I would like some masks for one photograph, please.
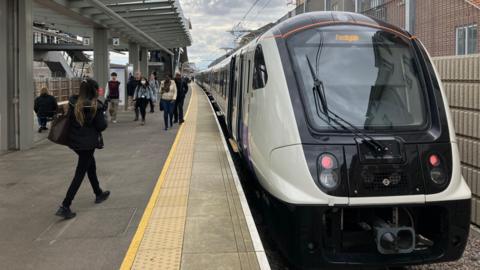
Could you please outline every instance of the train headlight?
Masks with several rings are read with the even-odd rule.
[[[439,156],[435,154],[431,154],[428,159],[428,164],[430,171],[430,180],[437,185],[444,185],[447,181],[447,176],[445,171],[444,168],[442,160]]]
[[[430,171],[430,175],[431,181],[438,185],[444,185],[447,179],[446,175],[443,169],[439,168],[434,168]]]
[[[338,163],[336,159],[333,155],[329,154],[322,154],[319,159],[319,181],[321,185],[324,189],[328,191],[332,191],[336,189],[340,186],[340,180],[338,172]]]
[[[320,174],[320,182],[323,187],[328,190],[333,190],[337,188],[339,184],[339,180],[337,175],[335,172],[331,171],[322,171]]]

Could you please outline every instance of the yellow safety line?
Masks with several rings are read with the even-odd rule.
[[[132,267],[139,248],[156,203],[167,172],[176,149],[180,136],[183,131],[184,124],[182,125],[179,130],[175,138],[174,142],[163,167],[160,175],[155,186],[151,196],[145,209],[141,220],[139,224],[136,232],[133,238],[122,263],[119,270],[130,270]],[[186,114],[185,115],[185,119],[187,119],[195,92],[192,89],[192,92]]]

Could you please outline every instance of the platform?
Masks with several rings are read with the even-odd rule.
[[[102,188],[112,190],[111,198],[99,206],[93,203],[94,197],[86,178],[72,205],[72,209],[77,212],[77,217],[71,220],[64,221],[53,215],[62,200],[73,174],[76,161],[75,155],[68,149],[43,140],[31,150],[16,152],[0,156],[0,259],[3,269],[209,269],[269,269],[262,246],[257,234],[243,193],[236,191],[240,186],[213,113],[206,97],[196,85],[191,92],[191,98],[185,124],[168,131],[163,131],[163,118],[160,113],[148,114],[146,127],[132,121],[132,112],[122,112],[119,116],[119,124],[111,125],[104,135],[106,148],[96,152],[98,172]]]
[[[195,86],[185,123],[180,130],[135,236],[125,258],[121,269],[247,269],[261,269],[259,264],[268,265],[255,228],[251,233],[253,223],[242,191],[238,192],[234,169],[233,173],[229,162],[224,141],[220,135],[219,128],[208,100],[199,87]]]

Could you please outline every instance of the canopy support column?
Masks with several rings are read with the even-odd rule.
[[[5,1],[0,1],[0,60],[0,102],[0,152],[11,150],[23,150],[33,147],[33,112],[34,98],[33,75],[33,48],[32,17],[32,1],[26,0],[9,0]]]
[[[140,71],[142,74],[143,77],[144,75],[147,79],[148,77],[148,49],[144,47],[141,47],[140,50],[140,59],[139,63],[140,67]]]
[[[133,69],[134,73],[140,70],[140,66],[139,57],[140,59],[139,45],[136,43],[130,42],[129,45],[128,49],[129,51],[129,64],[132,65],[133,65]]]
[[[109,45],[108,38],[108,30],[104,29],[96,28],[94,31],[94,79],[98,82],[99,86],[105,88],[107,83],[109,80],[109,56],[108,43]]]

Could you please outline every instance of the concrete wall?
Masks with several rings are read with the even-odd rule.
[[[473,195],[472,208],[472,222],[480,226],[480,54],[469,56],[455,56],[434,58],[434,62],[441,76],[450,107],[456,131],[461,160],[462,160],[462,173],[472,190]]]

